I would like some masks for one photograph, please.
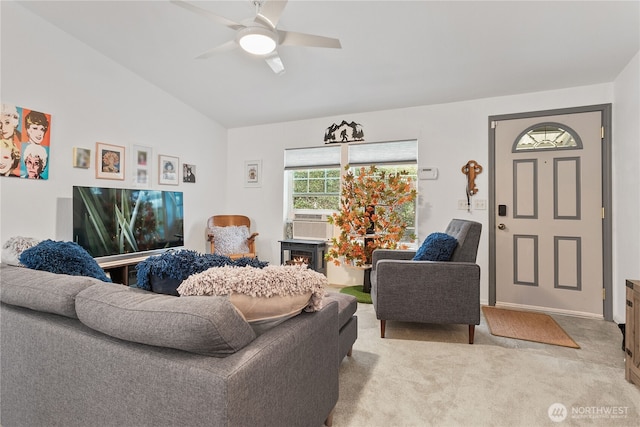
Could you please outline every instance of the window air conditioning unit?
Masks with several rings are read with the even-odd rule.
[[[333,225],[328,223],[329,214],[304,214],[300,213],[294,215],[293,224],[293,239],[310,240],[330,240],[333,236]]]

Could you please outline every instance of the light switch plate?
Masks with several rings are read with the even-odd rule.
[[[474,199],[473,205],[474,209],[479,210],[486,210],[487,208],[487,203],[486,199],[476,199],[475,201]]]

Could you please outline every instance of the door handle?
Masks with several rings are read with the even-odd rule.
[[[506,229],[506,228],[505,224],[501,223],[498,225],[498,229],[502,230]]]

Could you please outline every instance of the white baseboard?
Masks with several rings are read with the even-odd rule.
[[[510,303],[500,302],[496,302],[496,307],[501,308],[516,309],[520,310],[529,311],[543,312],[549,314],[554,314],[563,315],[586,318],[598,319],[602,320],[604,319],[603,315],[599,315],[591,313],[569,310],[545,307],[531,306],[527,305]]]

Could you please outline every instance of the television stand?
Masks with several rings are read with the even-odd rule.
[[[115,260],[102,261],[97,260],[99,266],[107,273],[114,283],[120,283],[127,286],[134,286],[137,282],[137,277],[135,267],[137,264],[147,259],[152,254],[132,254],[131,256]]]

